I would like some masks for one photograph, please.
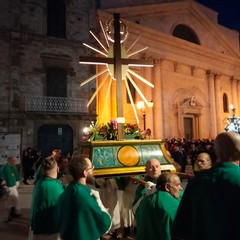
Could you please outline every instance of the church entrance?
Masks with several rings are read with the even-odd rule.
[[[195,139],[199,138],[200,130],[199,132],[200,126],[200,119],[202,106],[195,99],[195,97],[190,97],[192,98],[188,98],[181,101],[180,102],[178,106],[178,120],[180,132],[179,136],[180,138],[184,138],[188,140]]]
[[[60,148],[65,155],[70,152],[72,153],[73,147],[73,131],[71,127],[69,125],[65,124],[44,124],[39,128],[38,133],[38,148],[42,150],[45,155],[49,155],[49,154],[53,148]]]
[[[183,136],[187,139],[193,139],[194,137],[193,121],[193,117],[184,117],[184,135],[186,136]]]

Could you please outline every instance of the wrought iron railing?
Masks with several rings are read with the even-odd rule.
[[[73,112],[84,113],[88,113],[87,104],[87,99],[68,98],[58,97],[37,96],[25,96],[25,111],[32,111],[41,112],[39,111],[46,112]]]

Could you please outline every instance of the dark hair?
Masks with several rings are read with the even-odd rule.
[[[62,152],[61,148],[53,148],[51,152],[56,152],[61,153]]]
[[[56,162],[55,158],[54,158],[51,156],[44,158],[43,162],[42,163],[42,167],[44,171],[47,171],[52,169],[56,166],[57,162]]]
[[[89,158],[85,155],[74,155],[71,159],[69,163],[69,171],[72,176],[74,180],[74,181],[78,181],[79,179],[83,177],[83,172],[89,167],[87,161],[85,160]]]
[[[157,180],[156,184],[156,188],[159,190],[161,190],[165,191],[165,186],[166,184],[171,182],[171,178],[174,176],[178,176],[176,174],[169,172],[163,172],[159,177]]]
[[[61,164],[63,159],[68,159],[69,160],[67,156],[63,155],[62,155],[60,159],[58,161],[59,164]]]

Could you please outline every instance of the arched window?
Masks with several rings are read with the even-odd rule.
[[[229,107],[228,101],[228,97],[226,93],[224,93],[223,96],[223,110],[226,114],[227,113],[229,112],[229,108],[228,105]]]
[[[172,33],[172,36],[174,36],[190,42],[200,45],[200,43],[199,39],[197,35],[191,28],[186,25],[182,24],[178,24],[180,25],[177,25],[174,29]]]

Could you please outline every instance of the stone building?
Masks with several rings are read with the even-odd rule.
[[[218,133],[224,131],[227,117],[232,114],[229,104],[233,104],[237,115],[239,114],[240,89],[239,32],[227,28],[218,24],[218,13],[192,0],[174,1],[153,0],[145,1],[102,1],[99,16],[104,21],[111,19],[114,13],[119,13],[122,19],[128,27],[129,33],[128,39],[125,45],[126,50],[140,36],[132,51],[148,47],[148,49],[134,56],[135,58],[154,59],[154,68],[136,68],[135,71],[153,84],[155,88],[150,88],[135,79],[137,84],[148,100],[154,101],[154,107],[145,111],[146,127],[152,129],[152,138],[185,138],[189,139],[206,138],[214,139]],[[134,116],[131,105],[125,101],[124,108],[124,115],[127,121],[132,121]],[[100,106],[101,101],[97,101],[98,117],[104,119],[107,114]],[[138,92],[135,96],[135,102],[142,100]],[[115,99],[110,99],[109,103],[110,107]],[[112,111],[110,117],[115,117],[116,113]],[[125,99],[126,91],[122,91]],[[142,127],[144,122],[140,120],[140,124]]]
[[[218,13],[192,0],[144,0],[133,1],[55,0],[1,0],[0,5],[0,46],[1,50],[0,65],[1,72],[0,79],[0,132],[17,132],[22,134],[22,148],[37,146],[47,154],[51,147],[61,147],[65,153],[73,150],[82,138],[82,129],[87,126],[93,121],[106,122],[117,116],[114,109],[116,105],[114,83],[111,92],[111,98],[105,99],[106,86],[100,91],[96,101],[87,108],[87,103],[96,89],[94,80],[80,87],[80,83],[96,73],[96,69],[94,65],[79,64],[79,56],[94,56],[95,52],[84,46],[83,42],[93,46],[97,46],[96,41],[89,33],[90,29],[103,40],[100,28],[97,19],[105,23],[113,18],[113,13],[119,13],[122,19],[128,27],[129,35],[124,47],[129,48],[140,35],[140,38],[132,48],[133,52],[148,46],[147,51],[142,51],[129,58],[148,59],[154,60],[154,66],[150,68],[133,68],[138,74],[154,84],[154,88],[149,88],[137,81],[137,85],[149,101],[154,101],[154,107],[146,110],[146,127],[152,129],[152,138],[214,138],[217,133],[221,132],[226,124],[225,120],[231,113],[228,107],[230,103],[234,105],[238,114],[240,95],[240,85],[239,33],[218,24]],[[124,116],[128,122],[135,122],[134,112],[127,100],[126,91],[124,91]],[[135,89],[134,103],[142,99]],[[143,127],[141,113],[137,112],[140,119],[140,126]],[[97,85],[103,77],[99,75]]]
[[[86,103],[94,91],[95,85],[89,85],[80,89],[80,81],[95,72],[95,68],[81,65],[79,63],[79,55],[91,55],[91,52],[83,47],[83,42],[91,42],[89,30],[94,30],[96,25],[96,10],[95,1],[83,0],[73,0],[69,1],[59,0],[45,0],[41,1],[35,0],[2,0],[0,4],[0,46],[1,50],[0,65],[1,72],[0,79],[1,84],[0,107],[0,132],[20,133],[22,137],[22,148],[39,146],[46,154],[54,147],[61,147],[64,153],[70,152],[77,144],[81,140],[83,128],[96,118],[95,107],[87,108]]]

